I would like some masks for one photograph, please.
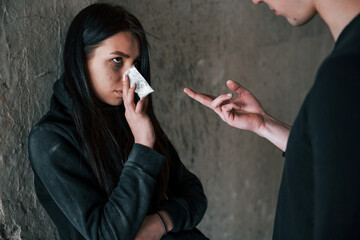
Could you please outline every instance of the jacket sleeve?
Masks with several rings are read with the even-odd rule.
[[[324,71],[320,72],[316,84],[313,86],[315,91],[313,104],[309,107],[309,120],[314,166],[313,172],[314,178],[314,240],[327,239],[358,239],[360,236],[360,232],[358,227],[360,223],[360,143],[359,139],[360,133],[360,116],[359,105],[360,101],[359,60],[347,58],[329,62]]]
[[[101,191],[90,169],[82,161],[79,152],[70,139],[67,133],[56,125],[47,123],[34,127],[29,138],[29,153],[32,167],[53,199],[64,214],[78,231],[87,239],[126,239],[133,240],[148,210],[151,197],[156,182],[156,178],[164,161],[164,157],[151,149],[135,143],[121,174],[117,186],[109,197]]]
[[[172,232],[178,232],[182,230],[191,230],[200,222],[204,215],[207,208],[207,200],[200,180],[185,167],[181,161],[173,145],[169,141],[168,147],[172,163],[170,174],[169,189],[173,196],[168,198],[166,201],[161,202],[159,209],[168,213],[173,223],[173,228]]]

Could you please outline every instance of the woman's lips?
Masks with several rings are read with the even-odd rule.
[[[122,90],[115,90],[114,92],[121,97],[123,96],[123,94]]]

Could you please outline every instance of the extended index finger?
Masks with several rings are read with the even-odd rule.
[[[208,107],[211,108],[211,103],[215,98],[215,97],[210,95],[201,93],[197,93],[197,92],[189,88],[185,88],[184,91],[187,95],[195,100]]]
[[[130,82],[128,75],[124,75],[123,78],[123,94],[124,98],[126,98],[130,87],[129,88]]]

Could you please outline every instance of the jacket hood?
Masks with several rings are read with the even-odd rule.
[[[53,88],[53,95],[51,101],[50,107],[50,111],[54,113],[56,115],[61,115],[61,117],[70,118],[72,118],[73,108],[73,102],[66,88],[65,87],[65,83],[63,78],[60,78],[54,83]]]
[[[62,77],[56,81],[53,86],[53,94],[51,99],[50,108],[50,112],[56,116],[67,121],[73,121],[73,101],[68,91],[65,86],[65,82],[63,77]],[[109,114],[114,117],[118,111],[124,108],[123,103],[119,106],[111,106],[103,103],[100,107],[103,113]],[[116,122],[117,120],[127,138],[129,137],[130,131],[129,127],[127,123],[124,114],[120,118],[116,118]]]

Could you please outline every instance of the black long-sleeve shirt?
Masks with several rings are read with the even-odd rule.
[[[120,239],[125,240],[134,238],[150,208],[166,211],[172,220],[174,227],[169,238],[176,239],[176,233],[183,234],[182,230],[191,230],[200,222],[207,208],[207,202],[200,180],[185,168],[170,142],[168,148],[174,166],[170,172],[169,187],[174,196],[156,206],[150,206],[157,176],[164,161],[164,156],[149,148],[135,143],[130,154],[122,169],[118,184],[109,197],[101,190],[80,146],[74,123],[71,116],[72,101],[66,90],[62,79],[55,83],[50,110],[33,128],[29,137],[29,156],[34,173],[35,191],[41,203],[55,224],[62,239]]]
[[[286,156],[276,214],[273,239],[278,240],[305,240],[360,239],[360,14],[341,33],[330,56],[324,61],[319,70],[314,84],[307,96],[296,119],[290,134],[286,151]]]

